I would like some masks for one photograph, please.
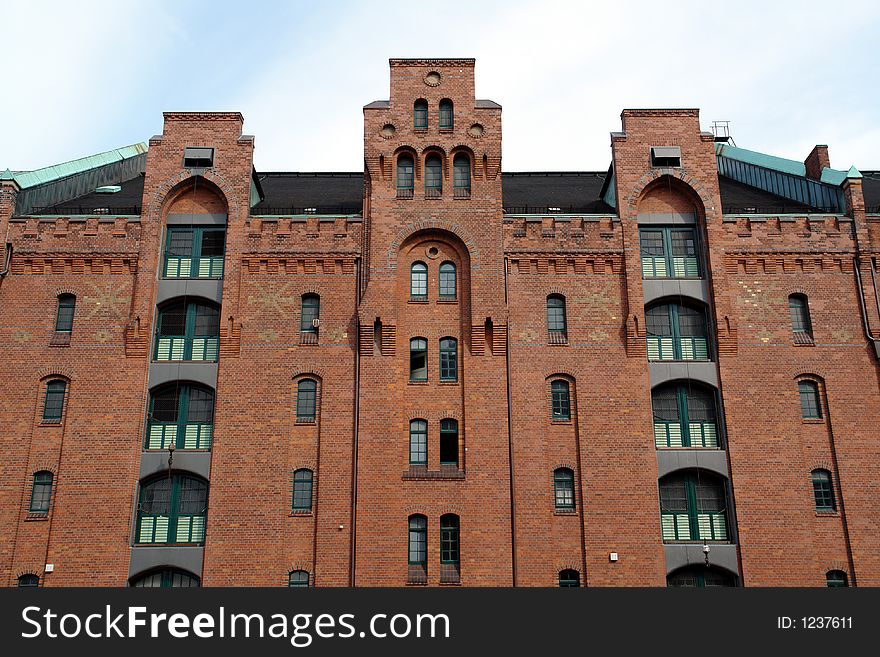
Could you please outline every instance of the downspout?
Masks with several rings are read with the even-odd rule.
[[[351,489],[351,519],[349,567],[349,587],[355,587],[357,512],[357,484],[358,450],[359,412],[360,345],[360,329],[359,322],[356,331],[355,357],[353,434]],[[358,310],[361,298],[361,258],[355,258],[356,272],[356,314]]]
[[[867,311],[860,272],[860,267],[861,259],[856,256],[854,264],[854,269],[858,290],[858,295],[862,317],[864,330],[866,337],[875,343],[875,352],[876,350],[876,343],[879,338],[876,337],[871,334],[868,320]],[[878,313],[880,313],[880,299],[877,298],[877,288],[873,265],[871,270],[875,293],[875,300],[878,304]]]
[[[509,465],[510,503],[511,545],[511,555],[512,577],[513,587],[517,586],[516,526],[515,480],[513,457],[514,453],[512,441],[512,405],[511,382],[510,353],[510,319],[508,315],[507,331],[509,336],[506,342],[505,356],[506,376],[507,412]],[[508,304],[508,259],[505,255],[504,262],[504,278],[505,304]]]

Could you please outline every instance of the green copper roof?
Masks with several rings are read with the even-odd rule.
[[[756,152],[722,143],[715,143],[716,155],[801,177],[806,177],[806,168],[804,163]],[[827,184],[837,186],[841,185],[847,178],[862,176],[854,166],[847,172],[826,167],[821,171],[820,182]]]
[[[143,143],[138,143],[132,145],[67,162],[32,171],[14,173],[13,178],[19,185],[23,189],[47,183],[99,167],[142,154],[147,152],[147,145]]]

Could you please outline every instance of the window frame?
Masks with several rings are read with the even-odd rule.
[[[309,468],[299,468],[294,471],[292,479],[292,488],[291,509],[293,513],[310,513],[313,511],[314,499],[314,472]]]
[[[849,587],[848,575],[845,571],[838,569],[832,569],[826,572],[826,588],[845,588]]]
[[[452,383],[458,382],[458,342],[455,338],[449,337],[440,338],[439,345],[439,379],[441,382]]]
[[[166,229],[165,247],[163,257],[162,279],[218,280],[223,278],[225,257],[227,231],[225,226],[169,225]],[[223,247],[221,255],[203,256],[206,236],[211,233],[222,233]],[[190,253],[172,253],[172,244],[175,232],[180,234],[191,231]],[[183,275],[184,268],[188,275]],[[204,268],[206,273],[202,275]]]
[[[438,109],[438,129],[442,131],[450,131],[454,129],[454,105],[452,100],[447,98],[439,100]]]
[[[219,354],[220,316],[221,310],[220,306],[205,300],[188,300],[184,297],[172,300],[158,309],[155,336],[155,347],[153,351],[153,358],[155,362],[219,362]],[[184,335],[163,333],[163,319],[172,308],[183,304],[184,310]],[[211,334],[197,334],[200,307],[216,311],[216,332]],[[168,359],[160,359],[160,350],[162,346],[162,340],[168,340]],[[195,344],[197,340],[204,341],[201,350],[202,358],[194,358],[195,352]],[[177,340],[182,340],[181,359],[172,358],[175,354],[175,345]]]
[[[421,261],[414,261],[410,267],[410,301],[427,301],[428,297],[428,269],[427,264]]]
[[[65,379],[57,378],[46,380],[44,394],[43,406],[41,416],[41,424],[50,424],[54,425],[61,424],[63,420],[67,398],[67,393],[68,383]],[[52,408],[53,415],[48,414]],[[57,408],[57,415],[53,413]]]
[[[649,305],[645,310],[646,320],[645,324],[646,334],[647,356],[649,362],[710,362],[713,357],[708,314],[705,307],[700,307],[669,300]],[[701,319],[702,335],[682,335],[682,308],[697,313]],[[649,328],[649,318],[655,310],[660,315],[663,308],[667,309],[665,314],[669,324],[670,334],[653,333]],[[664,340],[671,340],[672,357],[666,359],[664,351]],[[685,346],[687,340],[691,341],[689,348],[691,358],[687,358]],[[700,353],[700,338],[703,342],[704,358],[697,357]],[[655,358],[650,357],[653,350],[659,356]]]
[[[56,316],[54,329],[55,333],[72,334],[72,330],[75,317],[76,296],[69,293],[64,293],[57,296]]]
[[[661,226],[647,225],[639,228],[640,256],[643,280],[662,279],[700,279],[704,278],[700,236],[696,225],[677,226]],[[693,242],[693,255],[677,256],[673,253],[673,235],[677,232],[689,232]],[[646,254],[646,246],[641,237],[650,233],[660,233],[663,252],[662,256]],[[676,268],[675,258],[682,258],[683,260],[681,268],[685,275],[675,276]],[[657,275],[657,260],[662,260],[666,275]],[[690,275],[686,275],[689,266],[697,273]],[[693,263],[688,263],[687,258],[693,258]],[[649,270],[654,273],[648,275]],[[651,258],[650,262],[645,258]]]
[[[729,543],[732,539],[729,512],[730,504],[729,497],[730,493],[728,481],[720,475],[707,471],[698,474],[698,470],[673,471],[658,480],[661,520],[661,538],[664,543],[713,542]],[[701,508],[698,487],[703,485],[702,479],[717,483],[721,489],[722,508],[718,510],[708,510]],[[684,486],[685,504],[686,510],[664,508],[664,484],[680,479]],[[681,516],[687,519],[687,537],[683,536]],[[704,537],[704,527],[708,529]]]
[[[16,588],[39,588],[41,583],[41,579],[39,575],[32,573],[25,573],[18,576],[16,581],[17,585]]]
[[[427,100],[420,98],[415,101],[413,105],[413,129],[416,131],[423,131],[428,129],[429,121],[429,117],[428,115],[429,109]]]
[[[438,198],[442,195],[443,187],[443,160],[441,156],[436,153],[429,152],[425,158],[423,182],[424,182],[424,190],[426,198]]]
[[[183,569],[171,567],[163,567],[156,569],[152,569],[138,574],[129,579],[129,588],[201,588],[201,578]],[[144,586],[138,582],[146,582],[148,578],[151,578],[159,576],[159,586]],[[188,578],[189,582],[188,586],[174,586],[174,577]]]
[[[29,513],[46,515],[50,512],[54,483],[54,475],[51,471],[45,470],[41,470],[32,474],[31,493],[29,505]]]
[[[454,262],[448,260],[441,263],[439,269],[439,273],[438,292],[440,300],[447,301],[457,299],[457,268]]]
[[[209,490],[209,482],[205,479],[189,473],[178,472],[173,474],[155,476],[140,482],[139,486],[137,512],[134,541],[134,545],[203,545],[205,541]],[[144,513],[143,508],[148,501],[144,498],[149,488],[163,481],[170,481],[167,504],[167,514],[159,513]],[[192,501],[183,499],[184,485],[188,482],[197,482],[204,491],[204,504],[200,513],[181,513],[182,505]],[[166,522],[164,529],[166,540],[157,540],[157,534],[162,531],[156,520],[164,517]],[[189,540],[179,540],[181,529],[189,534]],[[144,526],[146,519],[153,519],[150,529]],[[142,540],[146,532],[152,536],[152,540]],[[187,518],[187,522],[181,527],[181,518]]]
[[[315,423],[317,419],[318,407],[318,381],[310,377],[305,377],[298,380],[297,385],[296,414],[296,423],[307,424]]]
[[[471,166],[471,159],[467,154],[459,152],[453,156],[453,183],[454,197],[461,198],[466,198],[470,196],[472,183]]]
[[[811,471],[811,480],[815,510],[820,513],[833,513],[837,511],[836,504],[836,497],[834,489],[834,479],[831,471],[825,468],[816,468]]]
[[[415,157],[408,152],[398,154],[396,162],[396,176],[395,185],[398,198],[412,198],[414,190],[415,174]]]
[[[822,405],[822,392],[818,381],[811,379],[799,379],[797,382],[802,420],[806,422],[813,421],[822,421],[824,417]],[[812,398],[804,398],[807,395]]]
[[[460,517],[452,513],[447,514],[443,514],[440,519],[440,561],[441,565],[449,565],[460,566],[461,558],[460,531]]]
[[[426,338],[417,336],[410,339],[409,370],[409,382],[422,383],[428,381],[428,342]],[[424,365],[417,368],[414,366],[415,358],[424,358]]]
[[[793,293],[788,296],[789,310],[789,317],[791,324],[791,328],[793,337],[797,343],[813,343],[813,330],[809,305],[809,301],[807,295],[800,293]]]
[[[427,466],[428,462],[428,425],[427,421],[421,418],[415,418],[410,420],[409,429],[409,461],[410,465]]]
[[[567,327],[567,318],[566,297],[560,294],[554,293],[547,295],[545,304],[546,310],[546,318],[548,335],[552,344],[563,344],[567,343],[568,332]]]
[[[717,390],[706,385],[696,385],[689,381],[671,382],[657,386],[651,390],[652,404],[652,421],[654,429],[655,449],[675,449],[679,448],[696,449],[722,449],[722,438],[719,423],[719,408]],[[659,416],[656,405],[660,394],[674,389],[678,422],[672,422]],[[691,421],[691,400],[696,401],[698,395],[705,394],[712,403],[713,421]],[[680,445],[671,444],[676,436],[669,429],[677,426]],[[666,445],[658,444],[662,435]],[[698,445],[694,444],[697,437],[702,444]],[[700,432],[698,437],[694,435],[696,429]],[[699,423],[699,428],[693,427]]]
[[[558,588],[581,587],[580,577],[580,573],[577,569],[566,568],[558,572]]]
[[[575,484],[574,469],[567,467],[558,467],[553,472],[554,508],[556,512],[563,512],[568,513],[576,511],[577,505],[575,491]]]
[[[288,572],[288,588],[312,588],[311,575],[309,571],[301,569],[297,569]]]
[[[320,328],[313,323],[316,319],[320,324],[320,314],[321,308],[320,295],[311,292],[301,295],[300,322],[300,333],[317,337]]]
[[[216,398],[215,391],[206,386],[188,383],[171,383],[156,387],[150,391],[144,450],[158,450],[167,449],[173,437],[175,449],[188,450],[210,450],[212,446]],[[175,388],[177,421],[169,422],[155,419],[155,405],[160,393],[172,387]],[[189,422],[190,404],[195,390],[209,393],[211,397],[210,422]],[[160,442],[159,446],[154,446],[154,428],[160,428],[158,437]],[[195,433],[196,447],[191,447],[187,445],[192,433]],[[167,436],[169,426],[174,429],[172,437]]]
[[[414,514],[408,517],[408,564],[411,566],[420,566],[427,570],[427,517],[421,514]],[[414,553],[418,559],[413,559]]]
[[[444,418],[440,420],[439,441],[440,466],[458,466],[460,461],[459,438],[460,440],[459,424],[458,420],[451,418]],[[452,451],[454,445],[455,460],[449,459],[449,452]]]
[[[551,420],[557,422],[570,422],[572,418],[571,409],[571,386],[568,380],[557,378],[550,381],[551,407]]]

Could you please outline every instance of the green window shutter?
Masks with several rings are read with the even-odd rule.
[[[690,521],[687,513],[665,513],[661,515],[662,540],[673,541],[690,540]]]
[[[727,534],[726,521],[724,513],[699,513],[697,516],[697,522],[699,529],[699,539],[704,540],[727,540]]]
[[[704,422],[691,422],[689,425],[690,438],[692,447],[717,448],[718,446],[717,430],[714,423]]]
[[[166,515],[157,515],[155,516],[146,516],[142,517],[138,539],[139,543],[164,543],[168,542],[169,517]]]
[[[681,427],[680,423],[666,422],[655,422],[654,427],[655,445],[662,448],[667,447],[683,447]]]

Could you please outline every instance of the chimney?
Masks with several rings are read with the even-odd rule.
[[[827,145],[816,145],[810,153],[804,162],[806,169],[806,173],[807,177],[816,180],[820,179],[823,168],[830,168],[830,161]]]

